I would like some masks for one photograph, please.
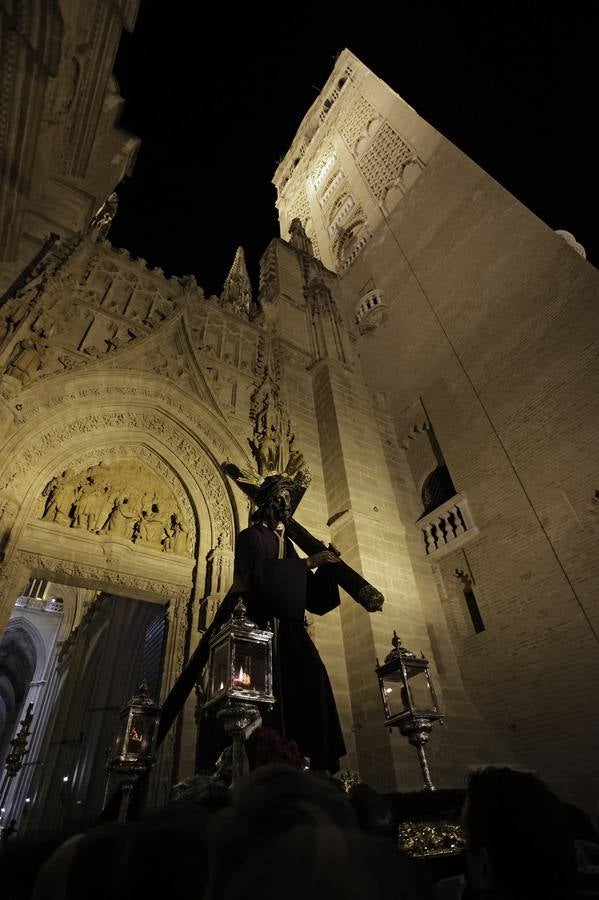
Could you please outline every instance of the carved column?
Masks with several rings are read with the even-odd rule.
[[[218,536],[216,547],[210,550],[206,558],[206,578],[204,595],[200,601],[199,628],[202,632],[207,629],[211,623],[223,598],[233,582],[233,575],[234,553],[232,549],[223,547],[222,535]]]
[[[182,670],[185,662],[188,627],[187,598],[181,596],[170,601],[167,610],[167,631],[160,699],[161,704],[168,694]],[[148,800],[149,805],[163,805],[168,801],[173,781],[176,749],[177,749],[179,724],[175,723],[161,746],[150,781]]]
[[[21,563],[17,556],[13,556],[9,561],[2,564],[0,571],[0,635],[4,631],[12,612],[16,598],[23,593],[27,583],[29,575],[29,569]]]

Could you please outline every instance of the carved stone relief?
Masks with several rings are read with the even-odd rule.
[[[161,581],[141,578],[137,575],[111,567],[108,559],[106,568],[83,564],[77,561],[64,560],[23,550],[17,552],[15,563],[21,571],[50,573],[57,581],[61,578],[74,579],[86,584],[106,584],[107,588],[119,587],[130,590],[138,596],[145,593],[161,596],[166,600],[175,599],[184,602],[189,596],[189,586],[175,585],[170,581]]]
[[[93,243],[90,238],[84,238],[79,246],[66,252],[62,244],[55,254],[66,263],[58,274],[45,270],[31,279],[18,295],[19,309],[31,313],[34,307],[43,309],[45,315],[51,312],[57,326],[51,341],[43,342],[51,332],[22,323],[23,335],[16,330],[24,315],[16,321],[16,310],[10,308],[0,321],[0,345],[13,335],[18,339],[9,360],[3,362],[7,374],[14,375],[26,386],[34,376],[40,377],[89,364],[148,334],[178,313],[192,293],[196,299],[204,296],[196,284],[184,279],[166,279],[158,270],[150,272],[140,261],[121,260],[109,245]]]
[[[203,356],[219,360],[223,365],[251,375],[253,371],[259,338],[258,333],[249,326],[241,328],[238,322],[231,321],[231,317],[222,314],[209,305],[205,306],[190,305],[187,314],[192,347]]]
[[[186,421],[193,431],[207,440],[216,456],[223,456],[227,451],[227,443],[222,433],[215,431],[204,416],[192,406],[181,403],[173,391],[158,383],[147,386],[142,386],[129,384],[125,385],[120,383],[108,384],[101,389],[95,386],[88,386],[77,389],[69,390],[63,386],[61,390],[43,400],[36,406],[28,406],[22,403],[15,404],[15,423],[20,426],[44,410],[51,410],[64,404],[74,404],[91,400],[106,401],[125,399],[129,402],[142,401],[151,401],[156,404],[164,406]]]
[[[49,343],[43,327],[32,324],[30,328],[16,343],[6,365],[5,374],[18,379],[23,386],[27,386],[38,374],[44,363],[48,353]]]
[[[18,504],[12,498],[0,496],[0,563],[3,559],[5,549],[9,541],[12,527],[18,511]]]
[[[77,473],[67,469],[56,475],[47,483],[42,492],[45,503],[40,517],[57,524],[98,534],[110,534],[161,551],[183,556],[189,556],[189,524],[171,490],[158,475],[146,466],[131,459],[120,459],[105,463],[100,461]]]
[[[96,431],[104,433],[109,430],[129,432],[147,432],[160,438],[185,464],[194,476],[204,494],[211,513],[216,531],[222,533],[228,545],[232,545],[232,520],[230,504],[221,477],[209,462],[203,450],[160,414],[143,411],[121,410],[106,410],[101,412],[77,416],[66,422],[62,422],[36,434],[29,442],[22,445],[17,458],[13,458],[10,470],[3,476],[0,490],[4,490],[8,485],[15,485],[25,479],[36,465],[51,449],[65,445],[68,441]],[[188,518],[180,523],[191,529],[191,522]],[[68,522],[70,517],[65,513]]]
[[[251,397],[250,415],[253,425],[253,437],[248,441],[256,462],[259,475],[264,477],[271,473],[285,471],[290,475],[295,474],[304,464],[303,456],[294,445],[295,440],[286,406],[281,396],[272,348],[263,350],[264,365],[262,377]]]

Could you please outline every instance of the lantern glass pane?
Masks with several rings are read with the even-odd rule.
[[[222,643],[215,648],[213,653],[212,664],[210,668],[211,674],[211,678],[209,688],[209,699],[211,699],[229,688],[230,677],[229,646],[229,642],[227,641]]]
[[[411,693],[413,705],[415,709],[433,711],[433,702],[426,676],[425,671],[422,670],[409,679],[409,688]]]
[[[235,642],[234,652],[233,685],[236,689],[243,689],[264,692],[266,688],[266,663],[267,645],[262,642],[256,642],[242,639]]]
[[[130,721],[127,737],[126,750],[127,755],[143,756],[149,752],[149,746],[151,734],[151,720],[142,714],[133,714]]]
[[[407,701],[406,692],[401,677],[401,673],[396,672],[384,677],[383,684],[383,689],[390,717],[396,716],[409,709]]]

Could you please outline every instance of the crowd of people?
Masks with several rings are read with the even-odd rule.
[[[471,775],[461,816],[465,837],[459,876],[438,881],[429,865],[398,850],[396,822],[380,814],[380,796],[361,784],[346,794],[339,780],[304,769],[302,755],[266,729],[255,738],[248,754],[253,769],[233,788],[207,777],[180,791],[167,808],[151,811],[126,824],[103,822],[71,835],[12,837],[4,846],[0,860],[0,896],[5,900],[126,900],[137,898],[228,900],[247,898],[302,900],[364,900],[371,897],[435,900],[562,900],[599,897],[599,839],[590,818],[577,808],[561,802],[535,774],[504,768],[484,768]]]

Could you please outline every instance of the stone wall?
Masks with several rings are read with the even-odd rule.
[[[596,310],[599,282],[597,271],[464,155],[420,120],[419,132],[429,130],[428,146],[435,145],[424,170],[391,210],[383,208],[371,239],[342,277],[343,309],[350,329],[366,284],[381,293],[385,309],[370,331],[361,327],[356,346],[368,389],[383,397],[399,441],[408,450],[415,492],[432,462],[413,440],[424,416],[436,435],[457,491],[466,496],[474,527],[467,542],[429,557],[446,613],[445,641],[450,637],[469,698],[488,725],[522,763],[536,768],[565,794],[584,799],[586,787],[598,777],[593,751],[598,721],[588,714],[596,700],[599,571],[593,545],[596,534],[595,505],[598,326]],[[390,119],[393,104],[399,130],[408,135],[415,115],[379,81],[377,108]],[[468,571],[486,630],[476,634],[464,606],[463,588],[455,573]],[[352,188],[362,198],[368,187],[357,173]],[[416,520],[423,508],[414,506],[408,526],[417,535]]]

